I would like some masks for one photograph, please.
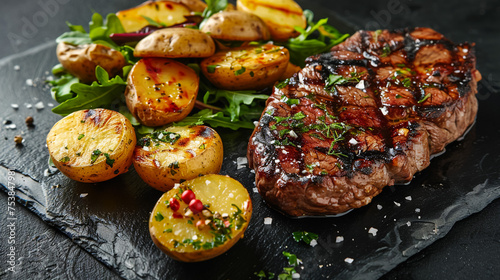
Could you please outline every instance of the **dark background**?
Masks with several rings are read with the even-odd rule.
[[[491,94],[499,94],[500,86],[500,71],[497,67],[500,61],[500,1],[418,1],[414,0],[356,1],[310,1],[297,1],[303,6],[322,7],[314,10],[318,19],[334,13],[358,29],[396,28],[410,26],[426,26],[434,28],[455,42],[470,41],[477,43],[478,68],[483,75],[483,81],[479,84],[482,89],[478,98],[486,101]],[[448,235],[407,260],[386,275],[381,279],[497,279],[500,274],[500,264],[492,265],[491,259],[497,259],[500,252],[500,200],[496,200],[482,211],[456,223]],[[94,10],[102,14],[131,7],[141,1],[115,1],[40,0],[36,1],[20,0],[2,0],[0,14],[0,58],[15,54],[55,39],[58,35],[67,30],[65,21],[86,26]],[[47,225],[35,215],[23,207],[17,207],[18,226],[16,239],[23,242],[18,249],[22,270],[14,275],[16,279],[50,278],[73,279],[113,279],[119,277],[57,230]],[[4,270],[5,265],[4,258],[7,232],[5,226],[6,221],[2,213],[1,221],[0,245],[2,249],[0,278],[5,279],[13,276]],[[0,191],[0,212],[7,213],[7,195]],[[491,125],[498,127],[498,120],[491,120]]]

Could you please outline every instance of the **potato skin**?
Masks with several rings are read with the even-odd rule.
[[[257,15],[266,23],[271,33],[273,40],[280,41],[285,41],[291,38],[297,37],[300,34],[294,29],[295,25],[305,29],[307,23],[301,7],[294,0],[237,0],[237,9],[243,11]]]
[[[201,174],[209,174],[218,173],[221,169],[223,157],[223,146],[222,141],[218,133],[210,127],[204,126],[193,126],[191,127],[170,127],[162,132],[165,141],[174,135],[179,138],[171,143],[160,141],[159,142],[158,137],[148,136],[140,140],[134,151],[133,158],[133,162],[135,169],[141,178],[148,184],[154,188],[164,192],[170,190],[176,183],[197,177]],[[149,145],[144,144],[149,141]]]
[[[221,40],[242,41],[251,41],[270,40],[270,33],[265,23],[258,17],[252,14],[235,10],[233,11],[222,11],[211,16],[202,27],[201,31],[209,34],[213,38]]]
[[[168,28],[155,31],[137,43],[134,52],[134,56],[139,57],[155,57],[178,58],[199,58],[208,57],[214,54],[215,50],[215,44],[210,36],[198,30],[187,28]]]
[[[237,181],[227,176],[211,174],[186,181],[179,186],[164,194],[158,201],[151,214],[149,222],[150,235],[155,245],[172,259],[185,262],[197,262],[210,259],[222,254],[231,248],[244,234],[250,221],[252,213],[252,203],[247,190]],[[233,205],[237,206],[241,211],[240,215],[245,221],[236,228],[234,219],[230,227],[231,231],[231,238],[227,238],[223,244],[212,248],[203,247],[204,243],[213,241],[212,228],[216,216],[226,213],[231,218],[237,210]],[[180,200],[180,210],[174,211],[165,203],[186,189],[191,189],[199,200],[204,204],[209,204],[213,217],[208,217],[200,213],[186,216],[184,210],[187,205]],[[197,249],[188,244],[182,244],[183,240],[190,239],[196,235],[201,247]],[[209,220],[209,225],[201,228],[196,227],[196,222]],[[187,223],[188,217],[193,223]],[[177,241],[181,246],[174,246]],[[175,232],[167,230],[175,228]],[[173,216],[175,211],[177,218]],[[231,220],[222,218],[217,219]]]
[[[95,70],[98,65],[105,69],[111,77],[121,73],[123,68],[126,64],[126,60],[120,52],[103,45],[96,44],[72,45],[64,42],[60,42],[57,47],[56,51],[58,60],[65,69],[84,83],[89,83],[96,81]]]
[[[190,10],[185,4],[169,1],[147,1],[137,6],[126,10],[119,11],[116,14],[120,20],[126,32],[135,32],[150,24],[143,16],[148,17],[157,22],[160,22],[168,26],[182,23],[186,21],[185,16],[190,15]]]
[[[187,6],[191,11],[196,12],[203,12],[207,5],[206,3],[200,0],[170,0],[170,1],[183,4]]]
[[[56,167],[65,175],[74,180],[87,183],[92,183],[106,181],[128,171],[128,169],[132,163],[132,155],[136,142],[135,132],[131,124],[124,116],[117,112],[105,109],[89,109],[75,112],[58,121],[52,128],[47,136],[47,146],[52,160]]]
[[[208,58],[202,60],[200,67],[205,77],[218,88],[230,90],[241,90],[262,89],[273,85],[282,75],[286,70],[289,59],[289,54],[287,49],[283,47],[270,44],[260,46],[243,47],[221,51]]]
[[[182,63],[172,60],[164,58],[143,58],[133,66],[128,76],[125,97],[127,106],[131,113],[143,124],[147,126],[160,126],[183,119],[190,113],[193,108],[195,103],[199,85],[199,78],[195,71]]]

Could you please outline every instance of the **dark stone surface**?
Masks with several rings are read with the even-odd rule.
[[[58,119],[47,107],[50,97],[41,86],[27,87],[24,80],[41,78],[55,61],[53,39],[66,29],[64,21],[85,25],[90,18],[91,8],[103,14],[135,5],[129,1],[80,1],[68,0],[14,1],[1,1],[0,34],[4,43],[0,47],[0,58],[48,43],[19,57],[0,61],[1,122],[8,119],[18,126],[14,131],[1,128],[0,183],[6,185],[6,167],[31,176],[15,175],[19,199],[31,201],[26,206],[45,218],[44,222],[18,203],[15,208],[18,273],[7,272],[4,260],[8,252],[8,201],[5,192],[0,195],[2,217],[0,237],[0,279],[113,279],[119,275],[129,278],[154,278],[193,279],[203,275],[210,279],[235,279],[248,278],[261,269],[278,272],[287,264],[280,252],[286,250],[295,253],[305,261],[301,279],[330,278],[334,276],[393,279],[495,279],[500,272],[497,256],[500,251],[500,203],[497,199],[479,213],[473,215],[499,194],[499,149],[497,137],[500,131],[497,123],[500,82],[497,47],[500,43],[500,4],[496,1],[456,1],[452,3],[433,1],[355,1],[334,3],[327,1],[298,1],[302,6],[316,11],[316,19],[335,13],[356,28],[391,28],[409,26],[431,26],[455,41],[472,41],[477,43],[478,67],[483,76],[478,97],[480,101],[478,123],[462,142],[452,144],[445,155],[435,159],[427,170],[418,175],[411,185],[387,189],[368,206],[336,219],[290,220],[267,208],[252,190],[251,177],[247,169],[236,170],[233,160],[245,153],[246,143],[225,141],[226,158],[223,172],[239,179],[249,188],[254,204],[254,217],[245,238],[226,254],[214,260],[194,265],[173,262],[158,251],[147,237],[147,216],[159,193],[146,187],[133,172],[112,180],[108,186],[77,184],[58,174],[48,178],[43,177],[47,155],[43,142],[50,125]],[[313,248],[291,241],[290,233],[298,229],[320,233],[319,245]],[[13,135],[22,133],[26,139],[24,147],[16,148],[12,142]],[[23,119],[29,114],[35,117],[35,129],[26,129]],[[223,131],[223,139],[248,138],[245,134]],[[41,99],[46,107],[39,111],[25,108],[24,103],[36,104]],[[369,237],[365,230],[371,226],[379,229],[377,237]],[[262,218],[273,217],[273,227],[262,226]],[[347,239],[341,244],[335,244],[334,239],[339,234]],[[342,261],[347,256],[355,258],[353,265],[347,265]],[[22,107],[17,111],[11,108],[10,103],[17,103]],[[413,211],[421,207],[421,220]],[[12,70],[15,64],[22,66],[19,72]],[[467,219],[453,225],[454,221],[470,215]],[[44,9],[48,3],[55,3],[52,9]],[[19,39],[19,45],[11,42],[14,37]],[[393,201],[401,202],[401,207],[395,207]],[[384,207],[380,212],[376,207],[377,203]],[[93,252],[100,262],[86,251]],[[412,195],[412,202],[404,199]],[[381,276],[400,262],[394,269]],[[109,269],[102,262],[114,268]]]

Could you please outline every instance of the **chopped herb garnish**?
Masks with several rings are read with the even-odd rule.
[[[80,134],[78,137],[78,140],[81,140],[85,135],[84,134]]]
[[[387,43],[386,43],[383,48],[382,50],[382,54],[379,56],[383,57],[387,57],[391,52],[391,49],[389,44]]]
[[[166,229],[162,232],[165,233],[170,233],[174,230],[170,228],[168,229]]]
[[[397,99],[403,98],[404,97],[398,94],[396,94],[395,98],[396,96],[396,100]]]
[[[431,95],[431,93],[427,93],[429,94],[426,94],[423,98],[418,101],[419,104],[425,102]]]
[[[292,116],[292,119],[297,120],[301,120],[305,118],[307,116],[301,111],[297,113]]]
[[[290,81],[291,80],[287,79],[279,83],[275,86],[276,88],[281,89],[288,85]]]
[[[208,65],[206,68],[208,73],[215,73],[216,68],[220,65]]]
[[[164,218],[164,216],[159,212],[157,212],[155,216],[155,220],[158,222],[162,221]]]
[[[411,86],[411,79],[407,77],[405,78],[404,78],[402,82],[404,87],[408,88],[409,87]]]
[[[236,76],[238,76],[242,74],[246,71],[246,69],[243,65],[239,70],[235,71],[234,74]]]
[[[110,166],[111,167],[113,167],[113,165],[115,161],[115,159],[111,159],[109,154],[108,153],[104,153],[104,155],[106,158],[106,164]]]
[[[102,153],[99,149],[97,149],[93,151],[91,155],[91,164],[93,164],[98,158]]]
[[[66,156],[60,159],[61,164],[62,163],[66,163],[70,161],[70,158],[67,156]]]
[[[314,233],[303,231],[292,232],[293,239],[297,242],[303,241],[307,244],[310,244],[312,240],[316,240],[318,239],[318,235]]]
[[[252,71],[249,73],[251,77],[254,77],[254,72]]]
[[[206,144],[204,143],[198,147],[200,148],[198,149],[205,149],[206,148]]]
[[[81,156],[81,152],[78,152],[74,154],[77,156]]]

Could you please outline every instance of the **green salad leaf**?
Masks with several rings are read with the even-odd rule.
[[[70,88],[71,92],[75,93],[75,97],[66,100],[52,109],[53,112],[63,116],[65,116],[71,113],[79,110],[103,107],[108,107],[123,94],[127,83],[119,76],[109,79],[108,73],[101,67],[97,65],[96,72],[97,82],[94,82],[90,85],[79,83],[71,84]]]
[[[341,33],[335,28],[327,24],[328,18],[321,19],[316,24],[313,20],[314,15],[312,11],[308,10],[304,10],[304,14],[307,18],[308,24],[307,28],[303,29],[299,27],[294,27],[300,34],[298,37],[290,39],[283,44],[289,51],[290,55],[290,59],[293,64],[303,67],[305,66],[305,59],[310,56],[315,54],[327,52],[329,49],[345,40],[350,35]],[[313,38],[312,34],[318,34]]]

